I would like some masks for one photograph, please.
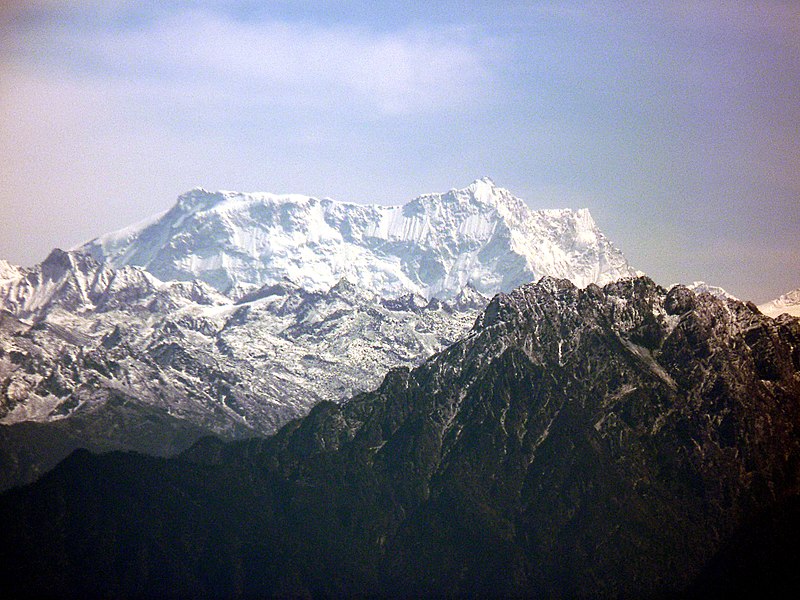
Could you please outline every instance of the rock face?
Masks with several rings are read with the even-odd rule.
[[[105,595],[518,595],[544,597],[651,596],[713,591],[730,560],[730,545],[738,539],[755,539],[777,521],[797,524],[800,468],[800,321],[787,317],[771,320],[751,305],[677,287],[667,292],[644,277],[581,290],[565,280],[546,279],[492,299],[467,336],[414,369],[393,369],[378,388],[342,404],[324,402],[271,438],[227,445],[206,439],[177,459],[161,460],[120,453],[99,456],[77,453],[35,484],[0,497],[4,558],[0,563],[11,592]],[[742,568],[736,576],[754,582]]]
[[[543,275],[568,278],[581,287],[591,283],[604,283],[636,273],[599,230],[587,210],[532,210],[517,198],[485,177],[464,189],[422,196],[402,206],[358,205],[296,195],[250,194],[194,190],[180,197],[173,209],[146,224],[103,236],[82,248],[104,263],[117,268],[127,265],[141,266],[161,280],[201,280],[234,297],[286,278],[311,291],[327,290],[342,278],[389,299],[411,292],[427,298],[453,298],[468,284],[486,297],[539,279]]]
[[[214,434],[229,439],[273,433],[280,425],[306,412],[320,400],[338,401],[377,385],[387,369],[401,365],[412,366],[466,334],[487,300],[468,287],[449,302],[431,301],[409,295],[388,301],[343,280],[326,292],[309,292],[287,281],[260,289],[236,303],[201,282],[162,282],[137,267],[108,268],[82,253],[55,251],[42,266],[14,273],[0,285],[5,285],[6,310],[0,316],[0,489],[34,479],[79,446],[96,450],[130,449],[162,456],[184,449],[202,435]]]

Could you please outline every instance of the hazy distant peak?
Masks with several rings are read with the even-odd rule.
[[[548,275],[566,278],[581,286],[636,274],[619,251],[601,233],[586,209],[532,210],[524,202],[485,176],[464,188],[419,196],[402,206],[360,205],[294,194],[248,193],[194,189],[180,196],[174,208],[158,218],[96,239],[83,247],[96,258],[117,267],[127,264],[142,266],[163,281],[200,279],[235,298],[286,278],[307,289],[325,291],[344,278],[362,288],[389,298],[412,292],[426,298],[454,298],[467,283],[486,297]]]
[[[800,317],[800,288],[799,288],[786,293],[771,301],[758,306],[759,310],[768,316],[775,317],[785,313],[796,317]]]
[[[735,300],[739,300],[738,298],[731,294],[721,287],[709,284],[703,281],[696,281],[686,286],[689,290],[690,289],[696,293],[707,293],[724,300],[728,299]]]
[[[15,279],[21,276],[21,269],[17,266],[10,263],[4,259],[0,259],[0,280],[8,280]]]

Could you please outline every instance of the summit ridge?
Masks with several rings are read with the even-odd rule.
[[[327,290],[343,277],[385,298],[414,293],[427,298],[453,299],[467,284],[485,296],[508,291],[546,275],[565,278],[582,287],[638,274],[603,234],[586,209],[534,210],[486,176],[461,189],[422,195],[401,206],[355,204],[294,194],[210,192],[198,187],[182,195],[171,210],[144,225],[100,236],[80,248],[111,267],[140,266],[162,280],[201,280],[235,298],[286,278],[309,290]]]

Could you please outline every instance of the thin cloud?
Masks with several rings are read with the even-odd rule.
[[[490,89],[492,47],[491,40],[473,39],[460,29],[408,29],[390,32],[375,32],[362,27],[269,21],[243,21],[206,10],[166,15],[137,28],[89,29],[29,30],[27,47],[32,49],[24,58],[58,62],[78,75],[140,79],[169,78],[179,85],[205,84],[262,97],[264,103],[341,107],[352,103],[388,115],[406,114],[472,105]]]

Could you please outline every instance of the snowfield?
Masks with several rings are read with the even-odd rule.
[[[548,275],[569,279],[579,286],[604,283],[637,274],[599,230],[587,210],[532,210],[522,201],[484,177],[464,189],[421,196],[402,206],[360,205],[294,195],[193,190],[183,195],[172,209],[157,219],[97,238],[80,248],[111,267],[140,266],[162,280],[202,280],[234,298],[254,289],[288,279],[311,291],[327,290],[343,278],[387,298],[413,292],[426,298],[453,298],[467,284],[487,297]]]

